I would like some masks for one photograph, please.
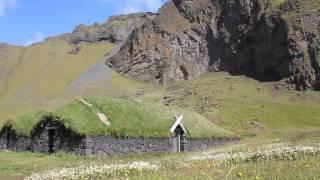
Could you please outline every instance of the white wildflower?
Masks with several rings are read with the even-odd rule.
[[[145,170],[158,170],[159,166],[157,165],[142,161],[139,161],[135,162],[126,164],[104,165],[78,166],[80,167],[71,168],[67,168],[59,169],[48,171],[41,173],[35,173],[25,179],[28,180],[46,180],[67,179],[81,179],[85,177],[94,177],[106,175],[106,176],[111,175],[116,175],[116,173],[120,171],[125,173],[129,170],[136,170],[140,171]]]
[[[283,144],[273,144],[269,146],[268,145],[265,149],[252,152],[235,152],[213,153],[204,153],[192,156],[187,158],[187,161],[209,160],[230,161],[261,161],[270,159],[270,160],[274,159],[283,160],[293,160],[303,156],[320,154],[320,147],[303,146],[291,147],[286,146]]]

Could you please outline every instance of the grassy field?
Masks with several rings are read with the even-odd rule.
[[[38,177],[64,178],[69,179],[76,176],[78,180],[91,178],[98,179],[157,179],[320,179],[320,154],[319,137],[312,140],[306,140],[287,143],[282,143],[277,141],[261,142],[246,141],[239,144],[213,149],[202,152],[198,152],[179,154],[156,154],[134,155],[128,155],[108,157],[83,157],[75,155],[60,153],[54,155],[50,155],[31,153],[0,152],[0,178],[11,179],[21,179],[27,176]]]

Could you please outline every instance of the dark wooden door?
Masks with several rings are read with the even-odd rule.
[[[56,130],[52,128],[53,129],[49,129],[48,132],[48,145],[49,153],[54,153],[54,149],[55,137],[56,132],[55,132]]]

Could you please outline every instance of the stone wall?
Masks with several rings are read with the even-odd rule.
[[[35,132],[33,134],[31,138],[31,142],[30,149],[31,151],[40,152],[50,152],[50,143],[49,132],[51,128],[54,132],[52,146],[52,151],[55,152],[60,151],[75,152],[79,152],[79,149],[81,149],[83,145],[82,145],[84,137],[85,136],[79,135],[68,129],[64,127],[64,125],[60,123],[55,122],[54,126],[56,127],[53,130],[50,124],[50,121],[44,121],[46,122],[42,123],[41,128],[35,128]]]
[[[108,136],[102,136],[100,137],[86,137],[83,141],[84,146],[82,147],[85,149],[81,149],[81,154],[90,155],[106,155],[119,154],[138,153],[136,154],[143,153],[151,153],[172,152],[176,152],[176,138],[116,138]],[[201,150],[226,144],[234,142],[240,140],[237,138],[230,138],[232,139],[224,138],[218,138],[216,139],[187,139],[185,146],[185,151],[190,151]]]
[[[7,134],[6,136],[7,132],[5,131],[1,131],[3,132],[0,137],[0,149],[7,149]]]
[[[84,137],[86,138],[78,137],[79,138],[72,137],[74,138],[65,137],[66,140],[62,141],[58,139],[55,143],[57,145],[54,150],[56,152],[61,151],[74,153],[82,155],[104,155],[125,154],[136,153],[134,154],[150,153],[176,152],[175,138],[118,138],[107,136],[101,136],[99,137]],[[7,141],[6,137],[0,136],[0,150],[8,150],[20,152],[23,151],[29,151],[36,152],[49,153],[48,144],[44,139],[34,139],[26,137],[20,136],[13,136]],[[192,151],[201,150],[226,144],[231,143],[239,139],[187,139],[185,147],[185,151]],[[7,144],[9,145],[7,148]]]
[[[169,138],[116,138],[108,136],[104,137],[88,137],[84,139],[85,149],[83,150],[83,154],[90,155],[103,155],[118,154],[137,153],[141,153],[164,152],[170,152],[174,151],[173,139]]]
[[[177,151],[177,139],[173,137],[171,138],[121,138],[108,136],[88,137],[78,135],[60,124],[59,123],[55,131],[52,146],[52,152],[56,152],[61,151],[74,153],[82,155],[102,155],[125,154],[134,153],[138,154],[143,153],[152,153],[175,152]],[[0,150],[8,150],[21,152],[22,151],[30,151],[35,152],[50,153],[49,143],[50,145],[49,136],[50,125],[49,127],[47,121],[38,126],[42,128],[35,128],[35,130],[31,137],[20,136],[13,130],[9,128],[4,128],[0,134]],[[185,151],[189,151],[200,150],[237,141],[238,139],[233,139],[219,138],[217,139],[186,139],[184,147]]]
[[[12,134],[10,134],[10,137],[8,141],[7,142],[8,146],[7,149],[11,151],[18,151],[16,152],[28,151],[30,150],[31,140],[29,137],[19,136]]]

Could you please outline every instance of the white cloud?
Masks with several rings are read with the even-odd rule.
[[[4,16],[8,10],[12,9],[16,7],[16,0],[0,0],[0,16]]]
[[[25,46],[28,46],[33,44],[39,42],[43,41],[45,37],[43,33],[41,32],[36,32],[22,44]]]
[[[157,12],[157,10],[168,0],[117,0],[119,1],[111,0],[98,0],[104,2],[111,3],[117,7],[119,9],[115,10],[120,14],[125,14],[137,12],[147,12],[145,11],[153,12]]]
[[[161,0],[125,0],[125,2],[120,10],[120,13],[124,13],[124,14],[128,13],[139,12],[145,11],[156,12],[161,6],[163,4]]]

